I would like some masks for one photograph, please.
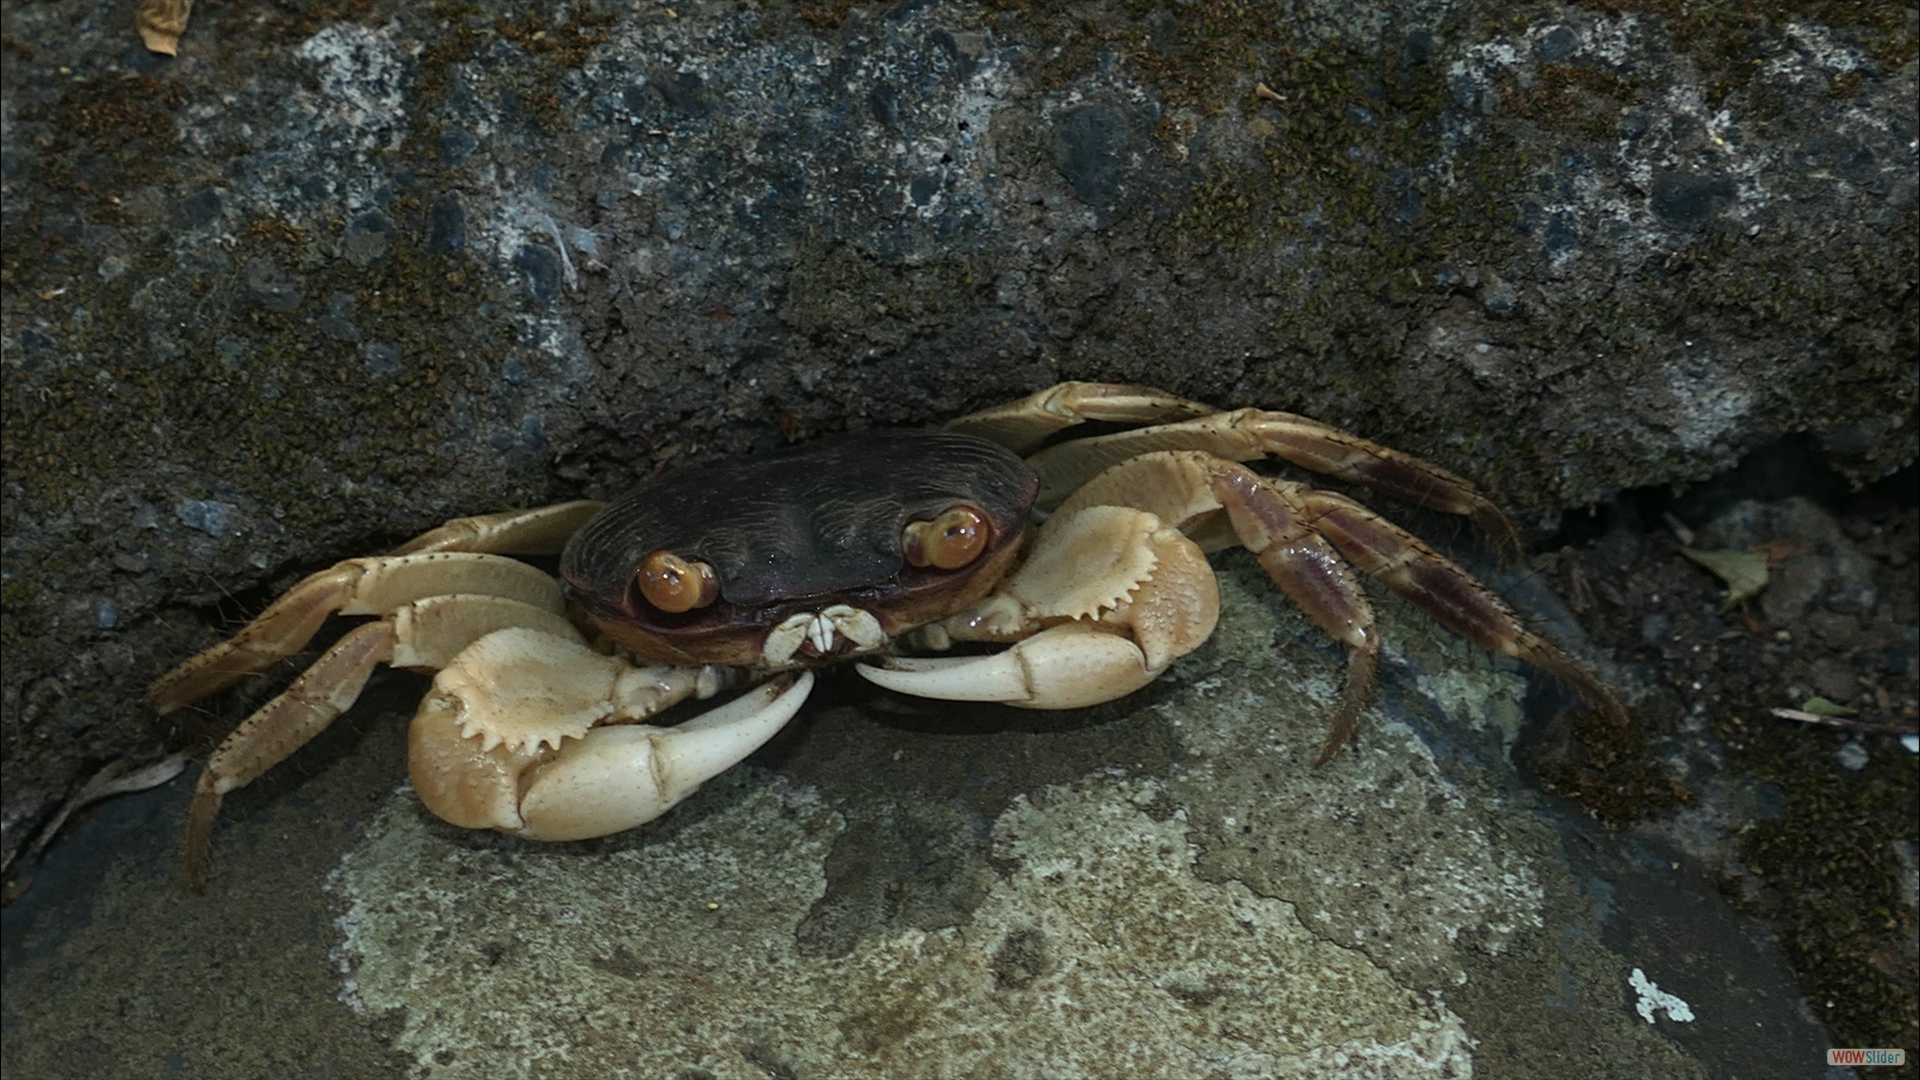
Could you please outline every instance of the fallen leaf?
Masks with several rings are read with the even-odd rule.
[[[1798,541],[1790,538],[1782,538],[1770,542],[1763,547],[1768,556],[1768,564],[1770,568],[1779,568],[1791,557],[1813,553],[1813,549]]]
[[[1702,551],[1682,546],[1678,549],[1685,557],[1713,573],[1727,585],[1728,595],[1719,610],[1726,612],[1762,591],[1768,583],[1768,554],[1766,550],[1741,551],[1732,549],[1709,551]]]
[[[152,52],[168,56],[177,55],[178,42],[186,27],[191,10],[192,0],[141,0],[136,15],[136,26],[147,49]]]
[[[73,813],[94,802],[117,795],[143,791],[167,782],[183,771],[190,758],[185,754],[175,754],[161,760],[138,767],[125,760],[110,763],[98,772],[62,806],[47,826],[43,828],[33,847],[36,856],[45,849]]]
[[[1816,696],[1803,703],[1803,711],[1821,716],[1842,717],[1856,715],[1858,710]]]

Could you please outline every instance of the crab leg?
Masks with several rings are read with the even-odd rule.
[[[433,813],[462,828],[490,828],[537,840],[576,840],[623,831],[660,816],[704,782],[749,756],[782,728],[803,704],[813,684],[812,673],[766,683],[719,708],[670,729],[635,723],[706,689],[701,668],[635,667],[568,641],[525,630],[505,630],[475,643],[439,675],[410,728],[410,771],[416,791]]]
[[[1276,455],[1310,470],[1383,490],[1407,502],[1470,518],[1510,554],[1518,553],[1518,538],[1505,516],[1467,481],[1439,467],[1314,420],[1289,413],[1252,409],[1224,412],[1150,388],[1113,384],[1065,382],[1013,403],[971,414],[950,423],[947,427],[987,438],[1027,455],[1054,432],[1091,420],[1151,426],[1057,445],[1033,455],[1029,463],[1042,478],[1037,506],[1049,510],[1107,468],[1154,450],[1198,450],[1241,463]]]
[[[1224,509],[1234,538],[1254,552],[1271,577],[1322,630],[1349,645],[1349,671],[1346,688],[1319,761],[1325,762],[1352,733],[1372,680],[1378,647],[1370,605],[1336,548],[1362,572],[1374,576],[1457,634],[1485,648],[1528,661],[1563,680],[1619,724],[1628,723],[1624,709],[1600,681],[1574,658],[1526,628],[1520,616],[1486,585],[1405,530],[1345,497],[1259,476],[1242,465],[1191,451],[1146,454],[1100,475],[1065,502],[1056,514],[1072,514],[1084,506],[1114,503],[1144,507],[1193,536],[1209,551],[1225,546],[1219,511]]]
[[[302,580],[232,637],[192,657],[157,680],[148,692],[150,703],[163,715],[189,704],[300,651],[330,615],[381,615],[415,601],[444,594],[483,594],[516,600],[557,614],[565,609],[558,585],[547,574],[511,558],[483,553],[424,552],[406,555],[350,559]]]
[[[1349,567],[1315,529],[1296,492],[1271,482],[1239,464],[1208,458],[1212,489],[1220,498],[1237,535],[1279,587],[1324,633],[1346,645],[1348,664],[1342,694],[1315,764],[1325,764],[1353,737],[1376,675],[1380,643],[1370,602]]]
[[[976,412],[949,422],[948,429],[992,440],[1021,455],[1029,454],[1054,432],[1088,421],[1106,421],[1139,424],[1160,424],[1203,417],[1216,411],[1212,407],[1147,387],[1102,383],[1064,382],[1018,401]]]
[[[395,549],[389,554],[398,555],[435,551],[481,552],[524,555],[550,555],[559,553],[573,534],[605,504],[588,499],[532,509],[453,519]]]
[[[578,632],[560,615],[513,599],[478,595],[438,595],[400,606],[386,618],[354,628],[279,695],[248,717],[215,749],[201,775],[188,814],[185,848],[187,880],[196,891],[204,888],[211,832],[223,795],[253,781],[316,736],[356,700],[373,670],[381,663],[417,669],[443,669],[475,641],[505,627],[526,626],[579,641]]]
[[[1373,576],[1462,637],[1489,650],[1522,659],[1557,676],[1623,729],[1631,722],[1622,705],[1598,678],[1563,650],[1528,630],[1518,614],[1486,585],[1411,534],[1347,498],[1332,493],[1303,489],[1304,501],[1316,531],[1330,538],[1361,570]]]
[[[1518,552],[1519,540],[1507,518],[1469,482],[1437,466],[1310,419],[1285,413],[1247,409],[1213,414],[1202,418],[1063,443],[1034,455],[1028,462],[1042,478],[1038,506],[1055,505],[1109,467],[1150,452],[1165,450],[1194,450],[1241,463],[1275,455],[1310,470],[1378,489],[1413,504],[1469,518],[1510,555]]]

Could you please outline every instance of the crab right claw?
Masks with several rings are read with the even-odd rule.
[[[630,829],[665,814],[706,781],[740,763],[780,731],[806,701],[815,677],[805,671],[788,687],[777,681],[753,689],[727,705],[670,729],[641,724],[598,727],[581,740],[571,742],[524,776],[520,813],[525,824],[516,833],[530,839],[554,841],[597,837]]]
[[[416,792],[432,812],[457,826],[493,829],[544,842],[588,839],[630,829],[665,814],[705,782],[750,756],[784,727],[805,701],[815,681],[811,672],[762,684],[725,705],[672,728],[617,721],[650,714],[694,692],[689,669],[633,668],[582,649],[570,658],[584,668],[597,663],[624,668],[611,687],[583,695],[570,705],[613,706],[613,714],[576,734],[527,738],[531,730],[561,719],[553,704],[525,719],[499,714],[502,696],[512,708],[511,696],[469,692],[447,669],[423,703],[410,728],[410,771]]]
[[[942,658],[892,657],[885,668],[862,664],[857,669],[861,675],[880,686],[909,695],[959,701],[987,701],[1034,709],[1076,709],[1102,703],[1138,690],[1159,675],[1159,669],[1149,667],[1147,657],[1131,639],[1084,623],[1068,623],[1047,628],[1001,652],[985,656]]]

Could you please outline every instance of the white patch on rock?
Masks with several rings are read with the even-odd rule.
[[[1638,995],[1636,1010],[1648,1024],[1654,1023],[1656,1010],[1665,1010],[1670,1019],[1677,1022],[1691,1022],[1695,1017],[1688,1003],[1675,995],[1661,991],[1656,983],[1649,979],[1641,968],[1636,967],[1632,971],[1629,982]]]
[[[318,79],[323,92],[335,104],[324,122],[349,133],[361,150],[398,149],[404,140],[403,82],[405,75],[404,61],[388,32],[355,23],[341,23],[327,26],[299,46],[294,55],[319,64]]]
[[[810,792],[794,790],[747,769],[681,808],[682,821],[651,842],[597,854],[572,846],[453,840],[409,797],[393,799],[332,877],[345,908],[337,957],[345,998],[358,1010],[398,1018],[397,1048],[415,1059],[414,1076],[440,1078],[559,1072],[610,1077],[670,1075],[697,1069],[718,1077],[761,1078],[772,1060],[801,1075],[1214,1075],[1469,1076],[1472,1039],[1445,1003],[1399,984],[1362,954],[1325,941],[1302,925],[1293,904],[1197,877],[1185,814],[1151,815],[1166,794],[1158,783],[1099,774],[1013,803],[993,827],[993,855],[1006,870],[963,924],[935,930],[871,928],[844,957],[802,950],[797,930],[829,886],[823,871],[842,822]]]
[[[1731,380],[1719,365],[1702,356],[1670,367],[1667,382],[1680,418],[1673,432],[1683,447],[1692,452],[1708,451],[1727,432],[1733,429],[1752,407],[1752,399],[1746,390]]]

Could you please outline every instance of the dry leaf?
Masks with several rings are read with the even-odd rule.
[[[33,849],[36,855],[44,850],[72,814],[90,804],[112,796],[147,790],[169,781],[183,771],[190,758],[185,754],[176,754],[136,769],[126,760],[112,762],[95,774],[79,791],[71,797],[39,835]]]
[[[1713,573],[1727,585],[1728,594],[1720,610],[1726,612],[1762,591],[1768,583],[1768,553],[1765,549],[1748,551],[1732,550],[1701,551],[1683,546],[1678,549],[1685,557]]]
[[[136,25],[147,49],[152,52],[169,56],[176,56],[178,42],[187,25],[193,0],[140,0],[136,18]]]

